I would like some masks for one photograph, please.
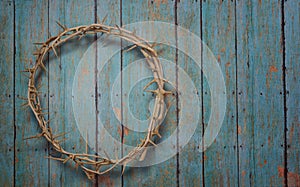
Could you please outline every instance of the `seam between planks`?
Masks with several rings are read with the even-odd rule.
[[[95,46],[95,58],[94,75],[95,93],[95,103],[96,123],[96,130],[95,135],[96,133],[95,141],[96,149],[95,147],[96,153],[94,154],[98,155],[98,78],[97,80],[98,76],[98,53],[97,55],[98,51],[97,38],[97,32],[94,36],[94,40],[96,41]],[[97,0],[94,0],[94,23],[97,23]],[[99,184],[99,180],[97,175],[94,186],[97,187]],[[97,158],[94,159],[97,160]],[[88,151],[88,148],[87,149]]]
[[[14,94],[13,101],[13,112],[14,130],[14,151],[13,156],[14,154],[13,169],[13,186],[17,185],[16,184],[16,170],[15,166],[16,154],[16,111],[15,102],[16,92],[15,87],[16,83],[15,79],[16,65],[15,66],[16,58],[16,40],[15,36],[16,32],[15,30],[16,30],[15,16],[16,12],[15,4],[15,0],[13,2],[13,37],[13,96]]]
[[[120,39],[120,46],[121,50],[120,57],[120,65],[121,83],[121,94],[120,92],[121,98],[121,131],[121,157],[123,157],[124,153],[123,155],[124,147],[123,149],[124,135],[123,117],[123,84],[123,71],[122,73],[123,65],[123,54],[122,43],[122,39]],[[119,17],[120,23],[121,28],[123,25],[123,20],[122,22],[123,17],[122,6],[123,1],[121,0],[119,1],[120,5],[120,19]],[[122,173],[124,167],[122,164],[121,169],[121,186],[123,187],[124,185],[124,175]]]
[[[285,22],[285,15],[284,4],[284,0],[281,0],[281,44],[283,52],[282,59],[282,71],[283,77],[282,75],[283,87],[283,94],[284,116],[284,185],[287,186],[288,186],[288,182],[287,175],[288,171],[287,164],[287,116],[286,91],[286,77],[285,52],[285,28],[284,30]]]
[[[179,118],[178,99],[178,94],[179,96],[178,89],[178,35],[177,31],[178,21],[178,12],[177,12],[179,0],[175,0],[174,7],[174,14],[175,30],[175,44],[176,48],[175,53],[175,62],[176,66],[175,70],[176,82],[175,82],[177,94],[176,95],[176,126],[177,130],[176,139],[176,147],[177,151],[176,158],[176,183],[177,187],[181,186],[180,185],[179,177],[180,173],[179,154],[179,128],[178,130],[179,122],[178,124]]]
[[[49,76],[50,72],[49,66],[50,60],[49,54],[48,52],[47,63],[48,72],[47,75],[47,101],[47,108],[48,114],[47,116],[49,121],[50,117],[50,103],[49,105],[50,97],[50,84],[49,86],[50,74]],[[50,5],[50,1],[48,0],[47,3],[47,15],[48,13],[47,22],[48,22],[47,25],[47,36],[49,39],[50,35]],[[48,159],[48,187],[50,187],[51,182],[50,167],[50,159]],[[48,154],[50,157],[50,144],[51,143],[47,142],[47,148]]]
[[[236,95],[235,93],[236,109],[236,136],[237,158],[237,186],[240,186],[240,179],[239,162],[239,143],[238,126],[238,121],[239,117],[238,112],[239,111],[238,108],[238,73],[237,54],[237,16],[236,12],[237,12],[236,0],[234,2],[234,14],[235,18],[234,19],[235,31],[234,35],[235,34],[234,38],[235,38],[235,73],[235,82],[236,80],[235,87],[236,87],[235,89]]]
[[[204,134],[204,129],[205,131],[204,124],[204,105],[203,101],[204,99],[203,95],[204,91],[203,84],[204,83],[203,78],[203,25],[202,14],[203,12],[202,1],[200,1],[200,37],[201,41],[200,45],[201,49],[200,53],[201,59],[201,114],[202,120],[201,118],[202,129],[202,133],[201,135],[203,138]],[[205,163],[204,161],[205,155],[204,151],[202,151],[202,186],[205,187]],[[204,150],[204,141],[202,141],[202,150]]]

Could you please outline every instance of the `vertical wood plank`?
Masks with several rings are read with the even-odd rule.
[[[196,130],[194,134],[191,139],[183,150],[183,151],[179,153],[179,167],[180,171],[179,178],[179,182],[180,186],[202,186],[204,181],[203,180],[203,164],[202,153],[198,151],[201,145],[202,129],[202,111],[199,115],[199,122]],[[200,38],[201,32],[201,19],[200,1],[179,1],[177,7],[177,11],[178,25],[187,29],[195,34]],[[202,97],[202,89],[201,68],[191,59],[185,54],[179,51],[178,58],[178,66],[186,72],[193,82],[197,90],[198,96],[199,98]],[[190,41],[186,41],[185,45],[183,47],[188,51],[195,46],[191,46]],[[183,78],[179,74],[178,76],[179,80]],[[198,45],[202,45],[200,42]],[[192,107],[191,110],[195,110]]]
[[[28,78],[22,75],[20,71],[25,69],[26,67],[33,66],[35,59],[32,53],[35,51],[35,47],[32,42],[43,41],[47,39],[48,31],[48,2],[46,1],[15,1],[15,39],[16,43],[15,62],[15,113],[16,117],[15,121],[16,127],[16,134],[15,147],[16,151],[15,160],[15,168],[16,172],[15,181],[16,186],[48,186],[48,160],[44,158],[48,153],[48,147],[46,142],[43,138],[36,140],[32,139],[28,140],[23,140],[24,138],[41,133],[36,120],[32,113],[28,108],[25,109],[20,106],[25,102],[21,97],[27,97],[27,90]],[[42,108],[47,108],[47,90],[48,92],[47,75],[45,72],[41,72],[39,77],[37,79],[37,83],[42,82],[44,86],[40,90],[43,94],[41,95],[42,101]]]
[[[97,84],[98,112],[98,123],[102,123],[105,128],[116,141],[122,142],[122,129],[121,124],[116,117],[113,108],[111,94],[112,87],[115,82],[121,82],[121,77],[117,78],[121,70],[121,50],[119,52],[112,56],[102,69],[100,69],[100,63],[103,63],[103,57],[97,54]],[[107,24],[112,26],[116,25],[120,25],[120,18],[121,14],[120,7],[120,0],[112,0],[110,1],[97,1],[97,17],[100,22],[106,17],[106,20],[104,24]],[[97,182],[99,186],[121,186],[122,184],[121,167],[118,166],[112,171],[104,175],[98,176]],[[99,40],[104,39],[104,42],[97,45],[97,51],[104,50],[106,49],[101,46],[108,45],[115,45],[105,40],[106,35],[98,35]],[[98,153],[101,155],[106,155],[102,152],[106,151],[108,154],[112,149],[113,145],[104,145],[98,147]],[[112,96],[116,98],[115,102],[121,103],[121,93],[118,93],[118,95]],[[101,136],[103,132],[98,131],[97,138],[98,143],[101,144]],[[113,151],[118,155],[119,159],[122,154],[122,149]],[[113,154],[109,157],[114,158],[116,154]],[[119,86],[118,90],[122,90]],[[121,45],[120,45],[119,49],[121,49]]]
[[[202,1],[203,40],[211,50],[216,57],[223,73],[226,86],[227,98],[227,104],[225,116],[222,127],[214,143],[205,151],[204,155],[205,185],[220,186],[238,186],[237,148],[236,120],[237,118],[236,113],[236,79],[235,75],[236,71],[235,60],[236,55],[235,46],[235,2],[229,1]],[[203,93],[209,93],[209,85],[203,84]],[[203,102],[204,106],[203,107],[205,111],[210,109],[206,102]],[[208,119],[206,114],[204,114],[204,121],[206,124]],[[203,50],[203,59],[205,59],[207,54]],[[203,101],[207,100],[207,94],[204,94]],[[210,114],[214,116],[219,114]]]
[[[124,183],[124,186],[175,186],[177,183],[177,163],[176,156],[166,161],[157,165],[147,167],[126,169],[123,179]],[[130,1],[122,1],[122,24],[124,25],[141,21],[163,21],[175,24],[174,19],[174,1],[169,0],[167,1],[142,1],[132,0]],[[149,103],[151,100],[151,94],[144,92],[143,87],[152,79],[144,79],[137,83],[137,84],[134,88],[138,92],[128,93],[123,92],[122,94],[123,100],[130,94],[132,108],[129,109],[137,119],[146,120],[150,115],[148,108]],[[176,128],[176,102],[172,102],[173,105],[170,109],[160,131],[163,136],[168,137],[172,130]],[[126,129],[127,132],[124,131],[124,135],[123,142],[128,145],[137,145],[141,138],[145,136],[145,133],[136,132]],[[122,70],[136,60],[143,58],[139,51],[133,51],[127,52],[123,52]],[[145,66],[140,67],[138,72],[130,74],[122,74],[122,80],[123,88],[129,87],[134,79],[139,73],[147,71]],[[159,47],[160,52],[159,57],[169,60],[175,63],[175,49],[171,49],[166,46]],[[123,121],[125,127],[128,122],[128,113],[123,111]],[[174,35],[174,31],[169,31]],[[174,69],[171,73],[176,73]],[[132,30],[128,26],[127,29]],[[128,152],[128,150],[124,150],[124,152]]]
[[[292,1],[284,1],[284,15],[285,51],[285,57],[286,75],[285,79],[286,83],[286,93],[287,121],[287,167],[288,171],[287,176],[287,181],[289,186],[300,186],[300,159],[299,161],[300,155],[299,147],[300,143],[300,122],[299,118],[300,110],[300,100],[299,102],[300,94],[300,81],[299,77],[300,67],[300,38],[299,34],[300,22],[300,2]],[[281,171],[283,169],[277,168]]]
[[[73,152],[82,153],[86,152],[86,143],[79,131],[74,116],[75,115],[72,108],[72,86],[76,68],[80,60],[84,53],[94,40],[94,35],[89,35],[77,41],[77,39],[70,41],[63,45],[57,51],[60,57],[56,58],[54,55],[50,56],[49,73],[49,96],[50,107],[49,105],[51,123],[50,124],[56,134],[64,132],[69,132],[63,137],[68,139],[62,144],[65,149]],[[51,34],[56,35],[61,29],[56,23],[57,20],[68,27],[73,27],[81,25],[86,25],[94,23],[95,19],[95,5],[93,0],[86,1],[83,3],[78,0],[74,1],[50,1],[49,10],[49,25]],[[69,162],[65,164],[50,159],[50,185],[53,186],[61,185],[76,186],[90,186],[93,184],[80,169],[76,170],[73,163]],[[95,65],[95,57],[90,57],[90,64],[93,68]],[[59,155],[50,149],[50,155],[57,156]],[[95,77],[94,72],[90,72],[89,76]]]
[[[241,184],[250,185],[275,186],[284,184],[284,178],[279,176],[281,176],[279,168],[284,168],[284,120],[282,71],[279,70],[282,66],[281,29],[281,13],[280,2],[274,1],[257,3],[256,1],[241,2],[237,1],[237,15],[243,19],[236,22],[239,29],[237,34],[238,42],[238,74],[239,108],[240,112],[239,125],[240,129],[239,140],[243,148],[240,149],[240,164]],[[242,26],[246,23],[246,27]]]
[[[240,128],[239,131],[239,139],[238,139],[240,147],[239,148],[239,171],[240,185],[245,186],[253,186],[255,178],[254,151],[254,146],[253,141],[255,136],[254,131],[254,123],[253,102],[254,76],[253,72],[254,62],[251,63],[251,49],[253,45],[253,41],[252,40],[254,32],[253,31],[253,24],[251,16],[252,12],[252,7],[250,1],[238,1],[236,2],[237,20],[237,70],[238,90],[241,94],[238,95],[238,102],[239,114],[238,123]]]
[[[3,53],[0,57],[0,77],[1,81],[0,94],[0,135],[0,165],[2,166],[0,170],[1,174],[0,179],[0,183],[4,186],[13,186],[14,182],[14,111],[14,47],[14,5],[12,1],[1,1],[0,6],[0,12],[1,10],[0,19],[2,25],[0,29],[0,51]]]

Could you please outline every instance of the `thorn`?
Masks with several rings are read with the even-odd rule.
[[[115,25],[121,34],[121,32],[122,32],[119,26],[117,25]]]
[[[130,51],[137,47],[137,45],[133,45],[133,46],[126,50],[126,52]]]
[[[148,92],[156,94],[158,93],[157,90],[147,90],[144,92]]]
[[[45,66],[42,61],[40,61],[40,65],[43,70],[47,72],[47,70]]]
[[[81,36],[80,34],[78,40],[81,40],[82,37],[83,39],[84,35],[85,34],[81,34]]]
[[[149,86],[155,82],[157,81],[154,79],[152,80],[148,83],[146,84],[148,85],[144,86],[143,90],[146,90]]]
[[[52,45],[51,47],[56,57],[58,57],[57,53],[54,46]]]
[[[40,53],[38,52],[34,52],[33,55],[35,56],[39,56]]]
[[[55,139],[59,137],[63,136],[71,132],[70,130],[69,132],[65,132],[61,133],[58,134],[53,136],[53,139]],[[48,121],[49,121],[49,120],[48,119]]]
[[[56,141],[59,143],[63,142],[67,140],[67,138],[63,138],[63,139]]]
[[[153,133],[154,134],[158,136],[159,138],[163,138],[162,137],[159,132],[159,129],[160,125],[157,125],[154,130]]]
[[[155,42],[149,46],[152,48],[153,48],[161,44]]]
[[[161,90],[162,94],[166,95],[169,94],[173,94],[173,92],[171,91],[162,90],[162,92]]]
[[[64,158],[63,164],[64,164],[71,159],[71,156],[67,157],[65,160]]]
[[[21,107],[25,107],[29,106],[29,103],[27,101],[25,104],[24,102],[21,106]]]
[[[68,30],[66,29],[68,28],[63,25],[58,21],[55,22],[64,30]]]
[[[44,43],[42,42],[35,42],[32,44],[37,45],[44,45]]]
[[[147,149],[145,149],[141,155],[140,159],[139,160],[139,161],[143,161],[145,159],[147,151]]]
[[[106,14],[106,15],[101,22],[102,23],[104,23],[106,20],[108,16],[108,14]]]
[[[148,142],[149,140],[149,144],[150,143],[156,147],[158,146],[153,142],[153,141],[149,139]]]
[[[84,170],[85,174],[87,175],[88,179],[93,180],[95,179],[95,174],[88,171]]]
[[[127,162],[125,162],[123,166],[122,172],[122,176],[123,175],[126,168]]]
[[[28,101],[28,98],[20,96],[17,98]]]
[[[25,138],[22,139],[24,140],[32,139],[39,138],[45,134],[43,132],[37,135]]]

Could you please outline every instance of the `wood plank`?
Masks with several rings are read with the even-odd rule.
[[[237,111],[236,104],[236,79],[235,75],[236,71],[236,63],[235,56],[236,58],[235,43],[235,2],[229,1],[202,1],[203,42],[209,47],[216,58],[222,71],[226,85],[227,99],[227,103],[225,117],[220,131],[214,143],[205,151],[204,156],[205,185],[220,186],[238,186],[237,152],[237,136],[236,121],[237,117],[236,115]],[[211,107],[204,101],[208,101],[207,96],[209,92],[209,85],[204,82],[203,89],[203,108],[206,113]],[[207,126],[208,115],[204,113],[204,122]],[[208,54],[203,50],[203,59],[205,59]],[[217,114],[209,114],[212,115],[219,115]]]
[[[147,167],[133,168],[127,168],[123,176],[124,186],[175,186],[177,182],[177,164],[176,155],[168,160],[157,165]],[[163,21],[175,24],[175,18],[174,1],[169,0],[167,1],[140,1],[132,0],[128,2],[122,2],[122,24],[124,25],[141,21]],[[137,72],[132,74],[124,73],[122,76],[122,86],[123,84],[122,94],[123,102],[129,94],[130,103],[129,104],[130,108],[129,109],[137,119],[146,120],[150,115],[150,111],[148,110],[148,106],[153,97],[150,93],[143,92],[143,87],[151,80],[150,78],[144,79],[136,83],[131,93],[125,92],[125,88],[127,88],[131,85],[135,84],[134,79],[147,71],[146,66],[139,66]],[[164,141],[174,130],[177,124],[176,100],[173,100],[172,105],[167,115],[160,131],[163,137],[164,138],[158,142]],[[146,133],[136,132],[129,129],[125,129],[123,141],[125,144],[135,146]],[[123,52],[122,70],[127,67],[136,60],[143,58],[139,51],[132,50],[131,52]],[[175,62],[176,50],[163,45],[157,49],[161,52],[159,57]],[[129,122],[129,113],[123,108],[123,122],[125,127]],[[169,30],[173,34],[168,34],[163,31],[169,37],[174,36],[175,31]],[[164,73],[176,73],[175,68]],[[141,130],[138,122],[134,124],[138,126],[137,129]],[[151,89],[155,89],[155,86],[148,88]],[[124,154],[129,151],[124,149]],[[129,26],[125,28],[132,30]]]
[[[255,136],[253,132],[254,130],[254,126],[253,119],[254,121],[253,106],[253,100],[254,78],[253,80],[254,65],[250,65],[251,60],[250,56],[251,52],[250,46],[254,46],[250,37],[253,38],[253,26],[251,20],[251,16],[252,8],[250,1],[237,1],[236,11],[237,19],[237,38],[237,68],[238,86],[238,90],[241,94],[238,95],[238,102],[239,114],[238,123],[240,128],[239,139],[239,171],[240,185],[245,186],[250,186],[254,185],[255,176],[254,155],[254,149],[253,140]]]
[[[284,179],[278,172],[278,168],[284,168],[284,120],[282,71],[280,71],[282,64],[281,29],[281,11],[280,2],[271,1],[262,3],[258,3],[254,1],[243,2],[237,1],[237,18],[241,16],[241,20],[237,20],[237,28],[239,28],[237,35],[238,41],[238,82],[239,104],[239,111],[244,111],[239,113],[239,119],[238,124],[240,128],[239,141],[241,147],[240,152],[240,165],[241,185],[250,185],[275,186],[284,184]]]
[[[98,123],[102,123],[104,127],[111,136],[118,142],[122,142],[122,133],[121,122],[119,122],[113,110],[112,99],[116,99],[114,101],[120,104],[121,102],[121,92],[116,95],[112,96],[111,93],[112,88],[115,82],[121,82],[121,77],[117,77],[121,71],[121,51],[107,51],[112,53],[116,52],[116,54],[110,57],[108,62],[102,68],[103,60],[103,56],[99,56],[100,50],[109,50],[108,47],[116,44],[112,42],[108,42],[108,40],[113,38],[106,38],[106,35],[98,35],[99,40],[104,41],[97,43],[97,50],[97,82],[98,114]],[[111,1],[102,2],[97,2],[97,19],[101,22],[106,16],[105,24],[113,26],[116,25],[120,25],[120,0],[113,0]],[[98,176],[97,182],[98,186],[122,186],[121,166],[118,166],[112,171],[104,175]],[[97,141],[99,145],[98,150],[98,154],[105,156],[104,150],[113,160],[117,154],[119,158],[122,156],[122,150],[113,150],[112,142],[106,145],[102,143],[103,132],[98,127],[97,136]],[[113,46],[114,50],[115,49],[121,50],[121,44],[117,44],[120,46]],[[114,40],[120,42],[119,38]],[[122,90],[119,86],[118,90]],[[116,154],[111,153],[115,152]]]
[[[9,1],[1,1],[0,6],[0,12],[1,10],[0,18],[2,25],[0,29],[0,51],[3,53],[0,57],[0,77],[1,81],[0,94],[1,92],[0,101],[0,111],[1,115],[0,120],[0,145],[1,149],[0,154],[0,165],[2,166],[0,170],[1,174],[0,179],[0,183],[4,186],[13,186],[14,182],[14,111],[14,47],[14,6],[13,2]]]
[[[61,138],[67,138],[67,140],[61,144],[67,150],[73,152],[82,153],[86,152],[86,143],[83,136],[80,133],[75,120],[72,105],[72,85],[76,69],[85,52],[94,40],[94,35],[84,37],[80,40],[75,39],[63,45],[57,51],[60,56],[56,59],[54,55],[50,56],[49,73],[49,101],[50,119],[52,119],[52,123],[50,124],[56,134],[64,132],[70,132]],[[95,19],[95,5],[93,0],[87,1],[83,4],[82,1],[50,1],[49,8],[49,27],[51,35],[55,35],[62,30],[56,23],[57,20],[68,27],[73,27],[81,25],[86,25],[94,23]],[[68,184],[70,186],[90,186],[93,184],[81,170],[81,169],[76,170],[73,163],[69,162],[66,164],[52,160],[50,162],[50,186],[55,186]],[[95,68],[95,57],[93,56],[85,60],[90,60],[91,66]],[[50,151],[50,155],[59,156],[58,154],[51,150]],[[94,70],[87,75],[94,77]],[[83,86],[82,89],[86,89]],[[88,119],[90,116],[86,116]]]
[[[203,180],[203,153],[198,151],[201,145],[202,129],[202,111],[200,111],[199,118],[199,122],[196,130],[193,135],[191,139],[185,147],[182,152],[179,153],[179,168],[180,172],[179,177],[179,182],[180,186],[202,186],[204,181]],[[178,25],[186,29],[195,34],[200,38],[201,34],[201,19],[201,1],[182,1],[177,4],[177,11]],[[186,54],[180,51],[179,50],[178,59],[178,66],[184,70],[191,79],[197,90],[196,89],[197,94],[201,102],[202,95],[202,76],[201,67],[192,59]],[[183,47],[188,51],[190,51],[196,46],[192,46],[191,41],[186,40]],[[195,114],[193,110],[195,110],[194,108],[190,108],[191,111],[185,113],[184,115],[191,114]],[[179,75],[178,75],[178,80],[185,78]],[[198,45],[203,46],[200,42]],[[201,108],[202,103],[200,102],[200,107]],[[181,133],[179,131],[179,136]],[[189,90],[190,88],[186,88]]]
[[[37,135],[40,131],[35,118],[29,108],[24,109],[20,106],[25,102],[21,97],[27,97],[27,91],[28,79],[19,72],[27,67],[33,66],[35,59],[32,53],[35,51],[35,47],[32,43],[46,40],[48,33],[48,1],[15,1],[15,39],[16,43],[15,62],[15,110],[16,120],[15,118],[16,132],[15,147],[16,151],[15,158],[15,186],[48,186],[48,160],[44,157],[48,155],[48,146],[46,141],[41,138],[37,140],[22,140],[27,137]],[[41,95],[42,103],[42,108],[47,108],[47,97],[48,99],[47,90],[47,75],[43,71],[37,79],[37,85],[42,81],[44,86],[40,90],[43,94]]]
[[[300,67],[300,55],[299,51],[300,47],[300,38],[299,34],[300,22],[300,2],[292,1],[285,1],[284,4],[285,42],[285,49],[286,83],[286,96],[287,118],[287,170],[288,168],[287,178],[288,186],[300,186],[300,159],[299,161],[300,155],[299,147],[300,143],[300,121],[299,117],[300,111],[300,100],[299,102],[300,94],[300,81],[299,77]],[[283,171],[281,166],[280,171]]]

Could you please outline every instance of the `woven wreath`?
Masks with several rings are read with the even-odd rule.
[[[164,104],[164,99],[166,94],[171,94],[171,92],[164,90],[164,84],[167,80],[163,79],[163,73],[162,66],[157,57],[157,52],[153,49],[154,45],[139,37],[134,33],[119,27],[117,25],[113,27],[102,24],[95,24],[79,26],[71,28],[68,28],[57,22],[59,26],[63,29],[58,35],[51,37],[45,42],[35,44],[40,46],[35,53],[36,57],[35,66],[28,68],[24,71],[29,73],[28,90],[26,99],[28,102],[26,103],[31,109],[36,119],[41,130],[41,133],[28,139],[43,137],[52,145],[54,150],[61,153],[62,157],[48,157],[65,163],[72,160],[75,164],[76,168],[79,166],[85,173],[89,179],[94,180],[96,175],[104,174],[110,171],[118,165],[123,165],[123,173],[127,163],[128,163],[134,159],[144,160],[146,153],[146,147],[150,145],[156,145],[153,141],[155,135],[160,139],[159,129],[167,110]],[[52,51],[57,56],[55,48],[72,39],[76,38],[80,39],[89,34],[96,34],[101,33],[112,36],[118,37],[132,43],[132,47],[129,50],[136,48],[143,54],[149,67],[153,73],[153,80],[148,83],[143,89],[147,89],[151,84],[156,83],[158,88],[155,90],[146,90],[155,94],[155,102],[150,122],[149,122],[147,134],[136,147],[125,156],[119,159],[112,159],[96,155],[84,153],[73,153],[66,150],[60,145],[60,141],[56,138],[60,135],[54,135],[51,129],[49,120],[46,120],[46,116],[41,107],[41,103],[38,89],[35,84],[36,73],[39,69],[47,71],[43,61],[48,52]]]

